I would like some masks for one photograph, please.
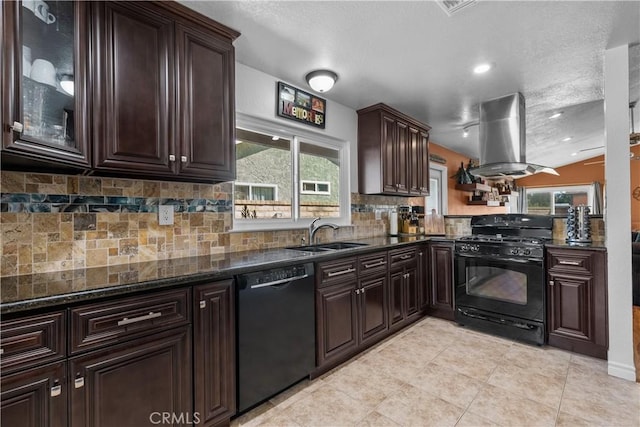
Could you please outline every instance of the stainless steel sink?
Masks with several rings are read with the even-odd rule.
[[[368,245],[364,243],[346,242],[334,242],[332,243],[328,243],[313,245],[303,246],[287,247],[286,249],[298,250],[308,252],[325,252],[342,250],[355,248],[364,246]]]

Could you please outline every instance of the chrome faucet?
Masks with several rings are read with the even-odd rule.
[[[315,245],[315,235],[318,230],[322,228],[330,227],[334,229],[335,230],[339,228],[339,226],[331,223],[321,224],[317,226],[314,224],[322,218],[318,217],[313,220],[309,226],[309,244],[313,245],[314,243]]]

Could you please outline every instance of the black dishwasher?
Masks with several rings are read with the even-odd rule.
[[[237,277],[238,306],[237,317],[237,378],[238,406],[239,412],[244,412],[308,376],[315,367],[315,337],[314,270],[312,262],[244,274]]]

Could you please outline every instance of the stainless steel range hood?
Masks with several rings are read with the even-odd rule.
[[[554,169],[538,165],[526,163],[525,108],[525,101],[523,95],[518,92],[507,96],[491,100],[480,104],[480,120],[479,124],[480,144],[480,166],[469,171],[475,176],[490,178],[498,178],[507,177],[518,178],[541,172],[559,175]]]

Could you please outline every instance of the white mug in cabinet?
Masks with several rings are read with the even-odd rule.
[[[55,22],[57,18],[53,14],[49,12],[49,5],[45,2],[41,0],[34,0],[33,3],[34,6],[33,11],[36,17],[37,17],[47,24],[51,24]]]
[[[31,66],[31,71],[30,75],[31,79],[50,86],[57,87],[57,83],[56,72],[55,68],[52,63],[43,59],[36,59]]]

